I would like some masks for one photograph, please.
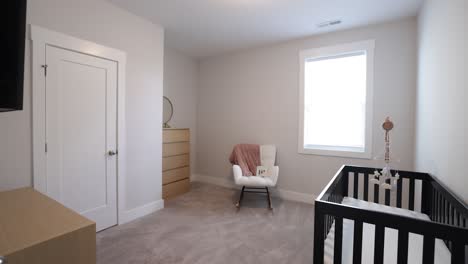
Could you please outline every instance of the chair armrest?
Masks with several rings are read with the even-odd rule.
[[[271,177],[272,181],[274,186],[276,186],[279,174],[279,166],[274,166],[273,169]]]
[[[242,169],[237,165],[233,165],[233,171],[234,179],[237,185],[237,183],[239,178],[241,178],[243,176],[242,173]]]

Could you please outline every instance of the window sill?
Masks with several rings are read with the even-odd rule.
[[[372,159],[372,155],[370,151],[366,150],[367,151],[361,151],[351,150],[352,148],[327,147],[320,147],[308,148],[300,147],[298,151],[301,154],[311,155],[326,156],[341,157],[361,159],[368,159],[368,160]]]

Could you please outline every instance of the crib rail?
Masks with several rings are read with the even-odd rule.
[[[392,193],[386,189],[381,196],[379,187],[370,184],[369,180],[374,172],[374,168],[367,168],[352,166],[343,166],[337,173],[315,201],[314,264],[321,264],[324,260],[324,242],[333,224],[335,225],[334,249],[334,263],[342,263],[342,253],[343,219],[349,219],[354,221],[353,251],[353,263],[361,263],[362,257],[362,241],[363,223],[375,224],[374,263],[383,263],[384,255],[385,231],[386,227],[398,230],[398,263],[408,263],[408,243],[409,233],[415,233],[423,236],[423,263],[434,263],[434,248],[436,239],[442,239],[452,253],[452,263],[465,263],[466,256],[465,252],[468,241],[468,230],[465,225],[468,217],[468,208],[461,201],[436,179],[425,173],[398,171],[401,177],[397,184],[397,189],[392,200]],[[411,210],[417,210],[428,215],[432,221],[422,220],[394,214],[369,210],[341,204],[342,200],[346,196],[373,202]],[[370,197],[373,193],[372,201]]]

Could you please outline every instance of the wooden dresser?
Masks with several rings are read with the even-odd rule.
[[[95,223],[31,188],[23,188],[10,191],[0,192],[0,256],[5,257],[7,264],[96,264],[96,227]]]
[[[163,140],[162,183],[162,193],[163,199],[169,199],[190,191],[190,133],[189,129],[163,129]]]

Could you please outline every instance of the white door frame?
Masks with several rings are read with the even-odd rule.
[[[126,53],[122,51],[104,46],[91,42],[46,29],[35,25],[31,25],[32,55],[32,117],[33,139],[33,185],[35,189],[43,193],[47,193],[46,175],[46,159],[45,146],[46,130],[45,93],[46,85],[43,66],[46,60],[46,46],[52,46],[77,52],[117,62],[117,148],[118,152],[117,159],[117,220],[118,224],[123,223],[124,219],[123,214],[126,208],[125,201],[126,180],[125,155],[126,151],[125,138],[125,91]]]

